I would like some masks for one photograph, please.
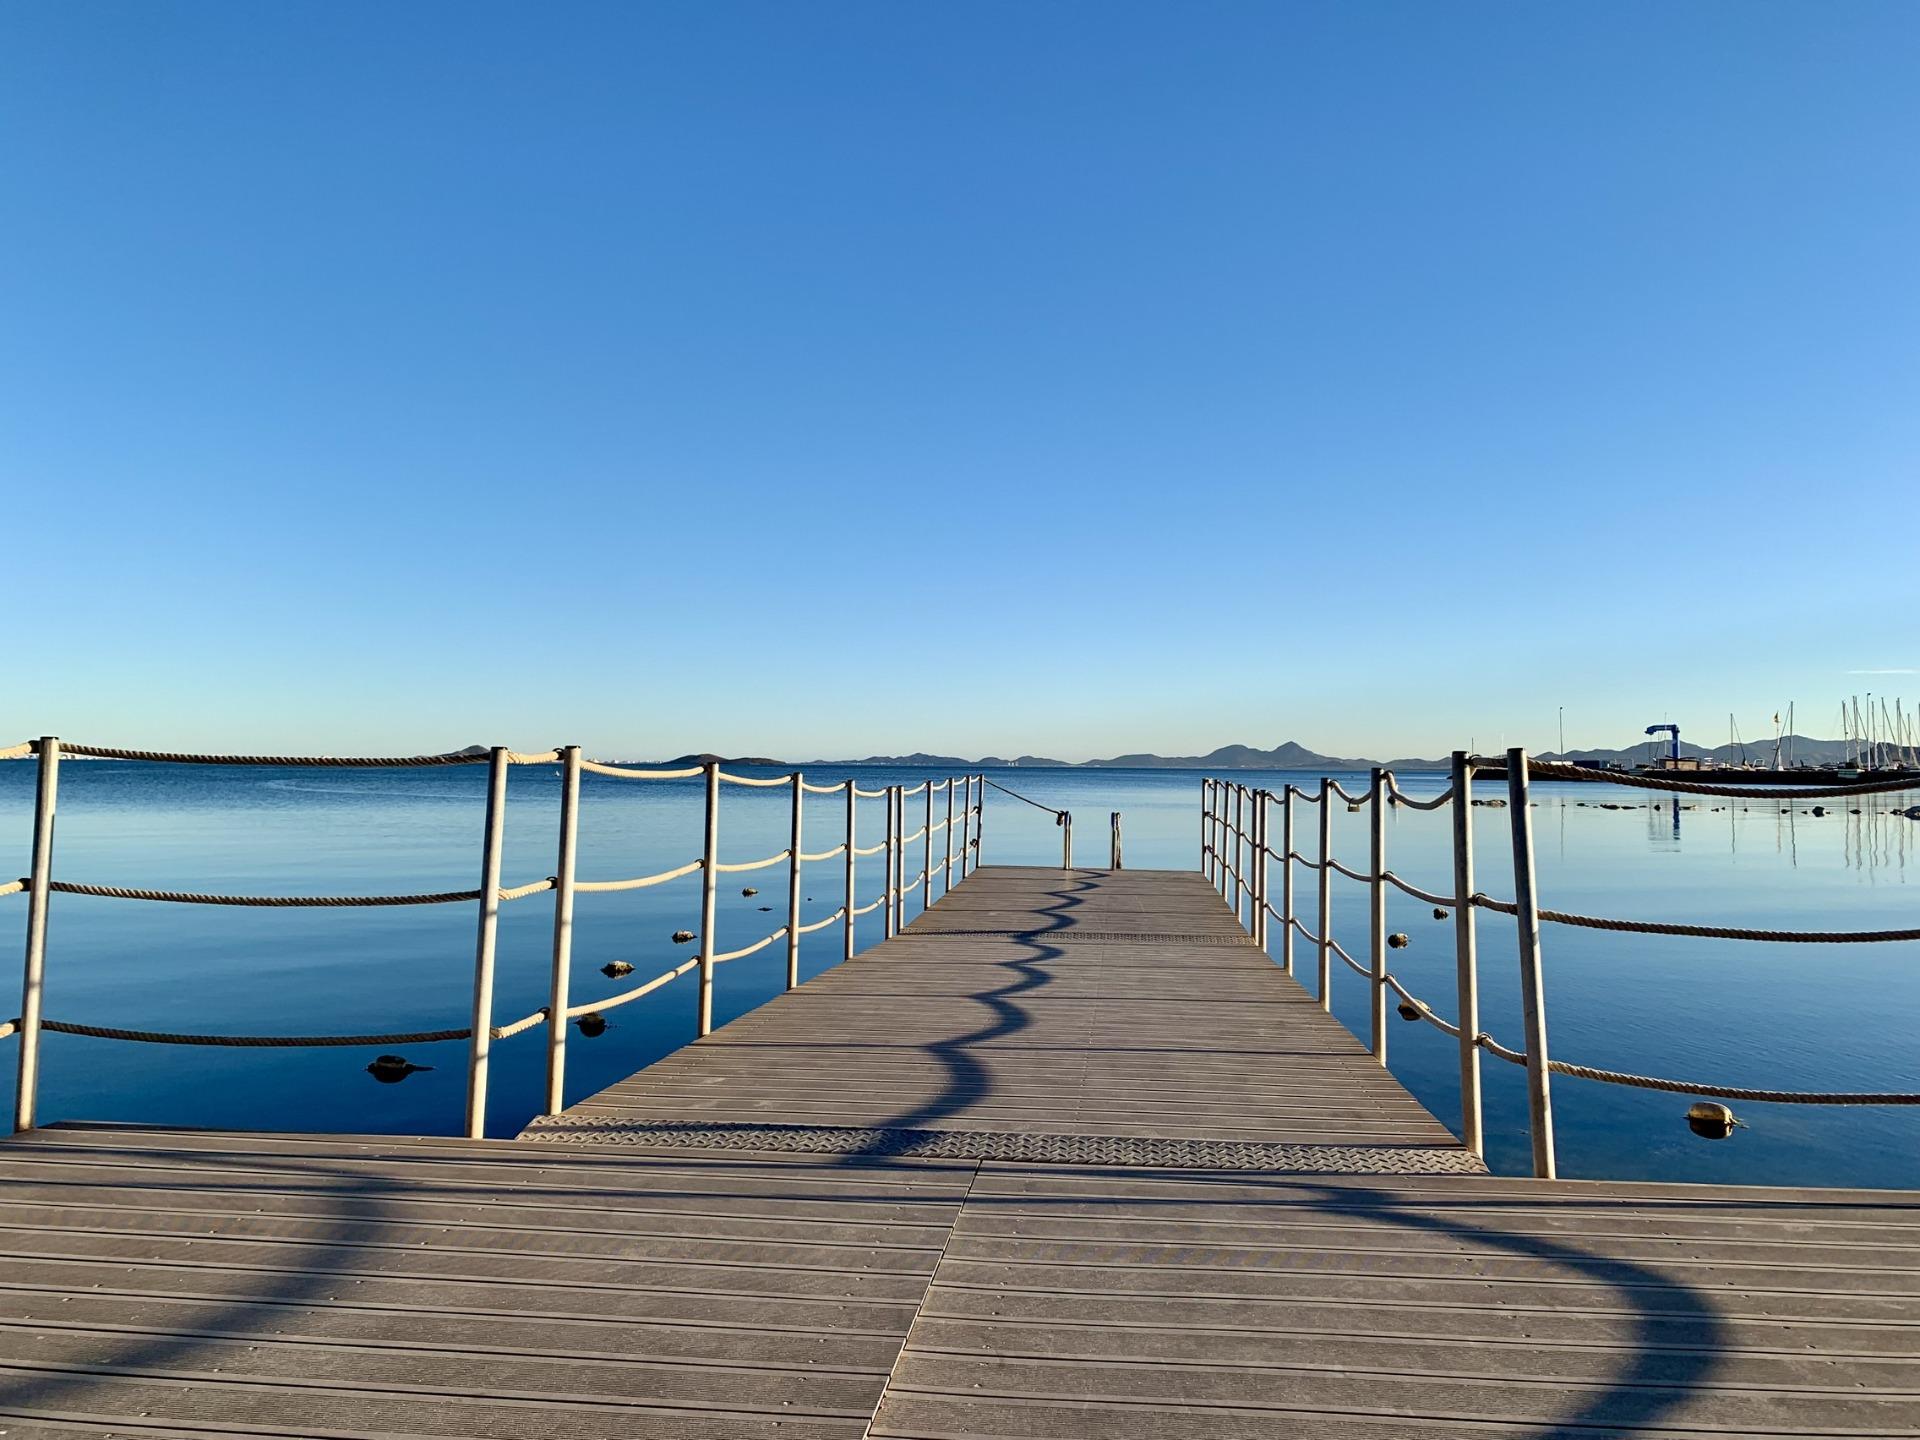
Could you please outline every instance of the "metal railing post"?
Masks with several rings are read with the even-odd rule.
[[[972,832],[973,806],[973,776],[969,774],[963,778],[964,787],[961,820],[960,870],[963,882],[970,872],[970,839]]]
[[[1211,883],[1213,873],[1211,853],[1211,802],[1212,782],[1210,778],[1203,776],[1201,781],[1200,836],[1199,861],[1203,877]]]
[[[977,799],[973,843],[975,855],[974,864],[976,870],[983,863],[984,857],[983,843],[984,831],[985,799],[987,788],[986,778],[983,772],[978,775]]]
[[[845,874],[845,900],[843,960],[851,961],[857,952],[855,936],[857,899],[856,889],[857,857],[855,851],[857,840],[857,783],[852,777],[847,780]]]
[[[1073,866],[1072,818],[1070,812],[1063,810],[1060,814],[1060,827],[1063,833],[1063,869],[1071,870]]]
[[[792,810],[790,826],[790,852],[788,869],[789,889],[787,924],[787,958],[786,987],[789,991],[799,985],[800,929],[801,904],[804,789],[804,775],[797,769],[792,778]]]
[[[897,851],[896,809],[897,805],[896,786],[884,785],[885,814],[882,856],[883,864],[883,893],[882,898],[883,938],[891,939],[896,932],[896,877],[895,866]]]
[[[1513,851],[1516,914],[1527,1059],[1527,1073],[1533,1165],[1536,1178],[1555,1178],[1556,1167],[1535,864],[1529,797],[1527,752],[1521,747],[1507,750],[1508,793]]]
[[[1212,852],[1215,869],[1214,878],[1216,888],[1224,900],[1229,892],[1229,883],[1226,856],[1227,816],[1229,790],[1226,782],[1217,779],[1214,783],[1214,800],[1212,828]]]
[[[718,876],[718,830],[720,787],[718,762],[709,762],[706,766],[706,804],[702,875],[702,909],[699,942],[701,947],[697,995],[697,1035],[702,1038],[711,1033],[713,986],[717,944],[715,935]]]
[[[467,1138],[484,1139],[498,918],[507,782],[509,765],[507,748],[495,746],[490,750],[488,790],[479,899],[465,1119]]]
[[[1241,918],[1242,906],[1244,865],[1242,851],[1244,842],[1243,825],[1243,805],[1244,787],[1236,782],[1232,788],[1232,840],[1230,851],[1232,858],[1231,870],[1232,878],[1232,907],[1237,921]]]
[[[1452,822],[1454,872],[1457,1018],[1460,1029],[1459,1054],[1463,1144],[1472,1154],[1484,1156],[1480,1053],[1476,1038],[1479,1031],[1476,922],[1472,898],[1474,879],[1471,797],[1472,769],[1465,751],[1454,751],[1451,758],[1451,783],[1454,796]]]
[[[1383,877],[1386,864],[1386,787],[1383,768],[1375,766],[1371,772],[1370,835],[1370,1033],[1372,1054],[1381,1065],[1386,1066],[1388,1045],[1386,883]]]
[[[1267,837],[1269,792],[1258,788],[1254,793],[1254,868],[1253,937],[1256,943],[1264,952],[1267,942],[1267,895],[1270,878]]]
[[[1330,1011],[1331,940],[1330,927],[1331,871],[1331,780],[1323,776],[1320,787],[1319,816],[1320,868],[1317,873],[1318,887],[1318,1001],[1323,1010]]]
[[[562,782],[555,889],[551,971],[546,1022],[547,1036],[546,1115],[558,1114],[564,1107],[565,1066],[577,855],[578,811],[581,780],[581,747],[568,745],[561,750]]]
[[[1110,869],[1116,871],[1123,869],[1121,812],[1111,812],[1111,846]]]
[[[49,914],[51,865],[61,751],[58,737],[42,737],[38,745],[36,796],[28,896],[29,904],[23,965],[23,987],[18,1033],[17,1082],[13,1129],[20,1133],[35,1127],[46,948]]]
[[[954,801],[954,778],[949,774],[945,783],[946,812],[943,847],[944,851],[943,872],[943,898],[950,893],[953,885]]]
[[[922,914],[929,908],[932,902],[931,894],[934,822],[934,807],[932,783],[929,778],[926,788],[925,818],[923,852],[923,873],[921,886]]]
[[[1294,909],[1294,807],[1295,787],[1289,782],[1283,789],[1282,804],[1282,884],[1281,919],[1283,934],[1281,949],[1282,972],[1291,975],[1293,971],[1293,944],[1295,928]]]

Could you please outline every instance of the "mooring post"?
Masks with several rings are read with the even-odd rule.
[[[949,775],[945,782],[946,815],[943,836],[944,861],[943,866],[943,898],[950,893],[953,885],[954,801],[954,777]]]
[[[1293,944],[1295,927],[1294,910],[1294,807],[1295,787],[1290,782],[1283,788],[1282,805],[1282,883],[1281,920],[1283,931],[1281,958],[1283,973],[1291,975],[1293,971]]]
[[[712,1030],[712,991],[717,944],[715,939],[718,874],[718,856],[717,835],[720,789],[718,762],[709,762],[706,766],[706,808],[702,876],[702,910],[699,942],[701,947],[697,999],[697,1036],[704,1037]]]
[[[805,793],[803,774],[796,770],[792,777],[792,805],[788,870],[789,888],[787,923],[787,962],[786,987],[789,991],[799,985],[800,934],[804,797]]]
[[[23,966],[23,990],[18,1032],[17,1082],[13,1129],[20,1133],[35,1127],[45,961],[50,899],[50,874],[61,752],[58,737],[42,737],[38,743],[35,810],[28,895],[29,902]]]
[[[1370,837],[1370,943],[1371,947],[1370,1004],[1371,1049],[1375,1059],[1383,1066],[1387,1065],[1388,1021],[1386,890],[1386,820],[1387,796],[1386,771],[1376,766],[1371,770]]]
[[[1322,777],[1319,795],[1319,817],[1320,867],[1318,871],[1318,1001],[1323,1010],[1330,1011],[1331,939],[1330,925],[1331,871],[1331,779]]]
[[[577,853],[578,812],[581,777],[581,747],[568,745],[561,750],[562,778],[549,993],[546,1020],[547,1040],[546,1115],[558,1114],[564,1107],[565,1067]]]
[[[1116,871],[1122,869],[1122,847],[1121,812],[1111,812],[1111,848],[1110,869]]]
[[[1478,1012],[1476,919],[1472,902],[1474,875],[1471,799],[1472,768],[1466,751],[1454,751],[1451,758],[1451,782],[1453,795],[1454,925],[1456,952],[1456,1012],[1460,1029],[1459,1058],[1463,1144],[1473,1155],[1484,1156]]]
[[[857,832],[856,819],[858,794],[856,780],[850,777],[847,781],[845,868],[845,894],[843,934],[843,960],[851,961],[856,953],[855,926],[857,856],[855,852]]]
[[[509,753],[505,747],[492,747],[489,758],[489,778],[478,903],[478,920],[472,1006],[465,1122],[468,1139],[484,1139],[492,1019],[495,961]]]
[[[1556,1167],[1535,864],[1530,808],[1527,752],[1520,747],[1507,750],[1508,794],[1513,852],[1516,916],[1527,1057],[1527,1072],[1533,1166],[1537,1178],[1555,1178]]]

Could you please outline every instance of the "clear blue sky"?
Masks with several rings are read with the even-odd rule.
[[[1554,741],[1617,743],[1668,716],[1713,739],[1735,709],[1751,732],[1790,697],[1817,734],[1844,692],[1919,693],[1920,651],[1913,532],[1920,472],[1920,4],[977,3],[257,4],[11,4],[0,18],[0,479],[5,482],[0,741],[47,731],[112,743],[352,750],[579,741],[602,753],[1203,750],[1230,741],[1376,754]]]

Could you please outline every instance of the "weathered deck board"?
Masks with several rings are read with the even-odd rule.
[[[982,1165],[874,1422],[873,1436],[902,1437],[1370,1437],[1920,1435],[1920,1195],[1489,1179],[1208,1175],[986,1164]]]
[[[0,1144],[0,1436],[603,1437],[950,1440],[1485,1440],[1920,1435],[1920,1194],[1515,1180],[1484,1175],[1404,1090],[1249,943],[1197,876],[985,870],[894,940],[570,1111],[533,1143],[58,1127]],[[992,1157],[1038,1143],[1106,1163],[1007,1163]],[[942,1145],[960,1159],[901,1159],[889,1150]],[[1170,1169],[1122,1163],[1159,1146]]]
[[[862,1434],[973,1171],[936,1162],[699,1155],[652,1158],[524,1145],[54,1127],[8,1143],[0,1169],[0,1417],[140,1433],[232,1426],[245,1433],[491,1436],[853,1437]]]
[[[1197,874],[990,868],[982,869],[895,938],[527,1132],[528,1137],[587,1143],[660,1143],[666,1130],[680,1144],[766,1143],[768,1127],[946,1134],[940,1153],[987,1156],[1005,1149],[997,1140],[969,1148],[960,1135],[1058,1136],[1057,1158],[1072,1157],[1074,1139],[1147,1139],[1342,1149],[1338,1170],[1361,1168],[1354,1154],[1368,1149],[1377,1168],[1477,1168],[1446,1129],[1243,933],[1207,882]],[[1278,1169],[1285,1157],[1261,1149],[1247,1163]]]

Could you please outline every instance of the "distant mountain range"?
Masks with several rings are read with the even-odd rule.
[[[1077,768],[1109,768],[1203,770],[1365,770],[1377,764],[1400,771],[1446,769],[1447,757],[1402,757],[1385,760],[1328,755],[1289,740],[1268,750],[1241,744],[1222,746],[1204,755],[1169,756],[1141,752],[1075,763],[1036,755],[973,758],[917,752],[903,755],[875,755],[853,760],[813,760],[801,766],[839,767],[849,765],[916,769]],[[1663,737],[1618,748],[1576,748],[1565,753],[1542,752],[1534,758],[1578,763],[1609,762],[1630,765],[1667,752],[1667,740]],[[1847,760],[1847,742],[1795,736],[1781,744],[1797,764],[1834,765]],[[1773,754],[1772,740],[1739,747],[1730,744],[1709,748],[1682,741],[1682,755],[1736,764],[1743,760],[1768,764]],[[676,768],[720,759],[723,763],[783,767],[791,763],[763,757],[722,757],[704,754],[678,757],[665,763]]]

